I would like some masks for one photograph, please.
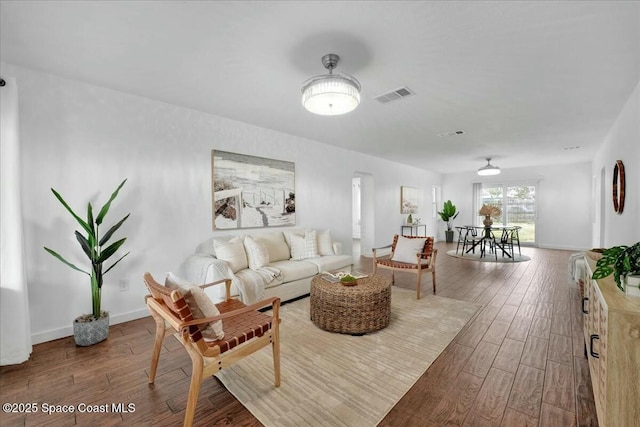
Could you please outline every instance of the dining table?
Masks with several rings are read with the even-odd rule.
[[[514,259],[514,243],[520,247],[518,231],[522,228],[521,226],[503,225],[479,226],[471,225],[456,227],[461,234],[464,233],[464,239],[462,251],[462,257],[466,253],[475,252],[476,248],[479,248],[481,258],[485,257],[487,252],[485,248],[489,247],[489,252],[495,255],[497,260],[498,251],[503,256]],[[469,234],[473,237],[469,239]]]

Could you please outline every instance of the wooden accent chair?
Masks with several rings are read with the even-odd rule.
[[[413,273],[417,275],[417,299],[420,299],[421,289],[421,281],[422,273],[431,272],[432,278],[433,294],[436,294],[436,263],[437,249],[433,249],[434,237],[427,237],[422,251],[416,254],[416,263],[401,262],[393,260],[399,237],[399,235],[394,235],[393,243],[384,247],[373,249],[373,274],[376,274],[377,268],[388,269],[392,271],[392,284],[395,284],[395,271],[401,271]],[[391,255],[382,257],[377,257],[377,250],[391,248]],[[420,238],[425,239],[425,237],[409,236],[402,236],[406,238]]]
[[[216,305],[221,314],[210,318],[194,319],[191,310],[180,291],[170,289],[156,282],[149,273],[144,273],[144,281],[151,294],[145,297],[147,306],[156,323],[155,341],[149,376],[149,384],[154,383],[163,340],[166,335],[177,332],[182,343],[192,360],[192,374],[184,421],[184,427],[192,426],[202,379],[211,375],[266,346],[271,343],[273,352],[275,383],[276,388],[280,385],[280,373],[279,316],[280,298],[274,297],[247,306],[239,300],[230,298],[231,279],[227,279],[200,286],[203,288],[224,283],[226,287],[226,300]],[[218,320],[223,320],[224,337],[220,340],[206,343],[199,327]],[[272,305],[272,315],[261,313],[258,309]]]

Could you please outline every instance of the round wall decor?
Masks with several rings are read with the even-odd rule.
[[[624,165],[621,160],[617,160],[613,172],[613,179],[612,192],[614,211],[620,215],[623,211],[624,207],[625,195],[625,176]]]

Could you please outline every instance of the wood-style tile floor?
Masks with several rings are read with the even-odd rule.
[[[520,263],[493,263],[462,260],[446,255],[447,250],[455,249],[455,245],[439,243],[437,262],[437,295],[475,303],[484,306],[382,422],[380,426],[442,426],[446,425],[477,426],[598,426],[582,335],[582,316],[577,286],[568,282],[568,259],[572,252],[529,248],[523,248],[523,254],[531,256],[531,261]],[[407,273],[401,280],[401,286],[415,286],[415,278]],[[430,278],[423,278],[423,293],[431,290]],[[400,278],[397,274],[396,285]]]
[[[499,264],[460,260],[445,254],[456,245],[438,243],[437,273],[438,295],[479,304],[483,307],[382,422],[380,426],[577,426],[597,426],[589,374],[581,336],[582,320],[576,286],[568,283],[567,264],[571,252],[528,248],[522,250],[533,259],[525,263]],[[76,348],[71,337],[35,346],[31,360],[21,365],[0,368],[0,402],[37,403],[39,411],[33,414],[0,413],[0,426],[176,426],[182,424],[191,371],[190,359],[177,340],[165,340],[155,386],[147,385],[154,327],[151,317],[111,326],[109,340],[88,348]],[[203,381],[195,418],[197,426],[231,425],[236,426],[257,426],[262,425],[214,378]],[[41,411],[46,405],[78,405],[82,403],[99,411],[107,405],[110,412],[57,413],[49,416]],[[396,285],[415,290],[415,275],[396,272]],[[112,403],[134,404],[135,408],[126,412],[113,412]],[[371,259],[362,257],[357,269],[371,271]],[[431,292],[430,277],[423,277],[423,296]]]

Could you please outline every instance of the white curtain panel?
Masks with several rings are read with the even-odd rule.
[[[473,183],[473,203],[472,207],[474,214],[472,222],[473,225],[481,225],[478,212],[482,206],[482,187],[483,187],[482,183]]]
[[[26,274],[24,261],[20,171],[21,170],[18,122],[18,90],[15,78],[4,78],[6,85],[0,88],[0,198],[0,317],[0,365],[18,364],[27,361],[32,350]]]

